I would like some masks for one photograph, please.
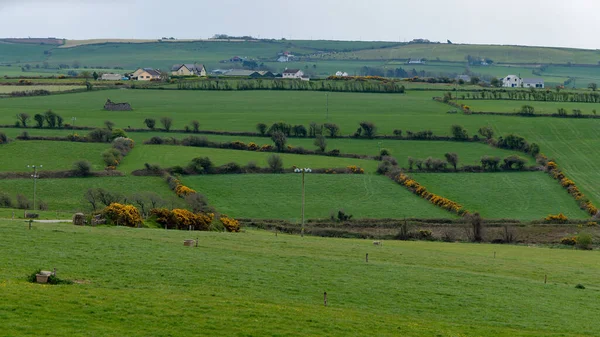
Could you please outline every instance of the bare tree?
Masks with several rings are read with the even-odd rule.
[[[168,117],[162,117],[160,120],[161,124],[162,124],[165,131],[169,131],[171,129],[172,123],[173,122],[172,118]]]
[[[18,113],[17,116],[18,121],[20,122],[22,126],[26,128],[27,126],[27,124],[30,119],[30,115],[26,113],[22,112],[23,113]]]

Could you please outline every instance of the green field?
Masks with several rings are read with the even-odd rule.
[[[588,218],[587,214],[579,208],[575,200],[558,183],[545,173],[539,172],[519,172],[517,173],[448,174],[410,174],[413,178],[432,192],[446,197],[461,204],[471,212],[479,212],[484,218],[501,218],[506,217],[524,220],[533,220],[543,218],[550,214],[557,214],[562,213],[571,218],[583,219]]]
[[[119,170],[126,172],[144,168],[144,163],[157,164],[164,168],[175,166],[186,166],[193,158],[200,157],[209,157],[215,165],[221,165],[232,162],[245,165],[249,162],[254,162],[261,167],[267,167],[267,159],[274,153],[205,148],[159,145],[141,145],[132,151],[124,159],[119,167]],[[377,169],[378,162],[373,160],[366,160],[346,158],[338,158],[334,157],[290,154],[280,154],[285,168],[291,168],[291,166],[321,168],[336,168],[345,167],[351,165],[357,165],[372,173]]]
[[[369,175],[340,175],[306,174],[305,179],[306,202],[305,215],[307,219],[326,218],[341,209],[355,218],[401,218],[406,217],[429,218],[453,218],[452,214],[434,206],[422,199],[416,197],[403,187],[385,177]],[[285,219],[299,222],[301,217],[301,176],[297,174],[263,175],[247,175],[193,176],[183,178],[183,183],[193,188],[207,196],[210,204],[215,206],[219,211],[235,217],[263,219]]]
[[[3,233],[0,276],[0,316],[3,320],[3,335],[130,336],[188,336],[193,334],[239,336],[347,336],[352,335],[401,336],[568,336],[599,335],[600,328],[592,323],[598,316],[597,306],[600,272],[597,252],[498,245],[456,244],[421,242],[387,242],[376,248],[368,240],[330,239],[292,236],[252,230],[237,234],[100,227],[96,228],[51,224],[35,224],[30,232],[24,223],[0,221],[0,229]],[[77,281],[72,285],[49,286],[26,283],[25,278],[39,268],[50,270],[55,267],[60,278]],[[183,247],[182,240],[199,237],[199,248]],[[323,307],[323,291],[328,293],[328,307]],[[369,263],[364,263],[365,253],[369,253]],[[575,284],[583,284],[586,289],[576,289]],[[544,275],[548,275],[548,284],[544,284]]]
[[[529,101],[503,100],[459,100],[458,103],[470,106],[473,111],[482,112],[519,112],[523,105],[529,105],[534,107],[535,113],[544,114],[556,114],[559,108],[563,108],[566,109],[568,114],[572,114],[572,109],[579,109],[582,113],[591,115],[593,114],[593,110],[600,111],[600,103],[559,102]]]
[[[461,62],[466,60],[466,55],[491,59],[496,63],[531,63],[535,64],[544,63],[561,64],[572,63],[597,65],[600,55],[596,50],[538,47],[516,46],[484,45],[450,44],[412,44],[393,48],[364,50],[356,52],[326,54],[322,58],[331,59],[361,59],[365,60],[386,59],[418,59],[437,60]]]
[[[47,202],[49,210],[54,211],[89,212],[91,208],[90,204],[84,199],[84,193],[90,188],[101,188],[126,196],[130,196],[136,193],[143,192],[155,192],[164,199],[179,205],[174,193],[169,188],[162,178],[156,177],[140,177],[129,176],[125,177],[93,178],[37,179],[37,202],[42,201]],[[7,193],[15,200],[15,196],[19,193],[24,194],[28,199],[32,200],[33,196],[33,181],[30,179],[14,179],[10,180],[3,180],[1,185],[1,191]]]
[[[48,171],[71,170],[73,163],[79,160],[86,160],[90,162],[93,170],[103,170],[105,165],[102,159],[102,152],[110,147],[110,144],[61,142],[35,141],[15,141],[8,144],[0,145],[0,151],[4,159],[0,164],[0,172],[20,172],[29,171],[26,165],[43,165],[43,169]]]

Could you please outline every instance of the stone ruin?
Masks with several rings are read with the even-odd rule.
[[[107,101],[104,106],[104,110],[111,111],[131,111],[132,109],[130,104],[128,103],[116,103],[112,102],[109,98]]]

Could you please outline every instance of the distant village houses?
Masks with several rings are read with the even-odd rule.
[[[172,66],[171,70],[172,76],[207,76],[207,72],[205,66],[201,64],[193,63],[195,64],[176,64]]]
[[[286,51],[286,52],[279,54],[279,56],[277,60],[279,62],[290,62],[294,60],[295,56],[291,54],[292,53]]]
[[[138,68],[132,75],[132,79],[136,80],[145,81],[156,80],[160,80],[161,78],[161,74],[159,70],[156,70],[152,68]]]
[[[471,82],[471,76],[467,75],[458,75],[456,78],[457,81],[461,81],[461,80],[466,83]]]
[[[335,76],[340,77],[347,77],[349,76],[347,72],[337,71],[335,75]]]

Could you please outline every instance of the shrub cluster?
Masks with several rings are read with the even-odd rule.
[[[464,209],[463,206],[453,201],[435,194],[428,192],[426,188],[408,176],[402,173],[400,173],[392,179],[398,183],[406,187],[412,192],[417,195],[427,200],[431,203],[437,206],[447,210],[461,216],[469,214],[469,212]]]
[[[151,214],[156,218],[156,222],[164,226],[168,229],[172,229],[187,230],[191,228],[193,230],[199,230],[203,231],[208,230],[214,218],[214,213],[195,213],[185,209],[174,209],[170,210],[165,208],[157,208],[150,211]]]
[[[126,205],[115,202],[104,208],[102,212],[104,216],[110,223],[114,224],[127,226],[131,227],[135,227],[140,226],[143,222],[142,218],[140,213],[136,207],[132,205]]]
[[[134,142],[132,139],[123,137],[118,137],[113,140],[111,148],[106,150],[102,153],[103,159],[108,169],[115,169],[119,165],[125,155],[126,156],[134,147]]]
[[[553,215],[551,214],[545,217],[544,220],[547,223],[556,223],[561,224],[566,223],[568,222],[568,218],[562,213],[558,213],[560,214]]]
[[[561,183],[561,186],[566,189],[571,196],[577,201],[580,208],[586,211],[589,215],[594,216],[598,215],[598,208],[592,204],[592,203],[579,189],[572,180],[568,179],[562,171],[558,167],[556,163],[552,161],[548,161],[546,165],[546,169],[550,176]]]
[[[222,214],[221,216],[220,214],[219,220],[228,232],[239,232],[240,230],[240,226],[239,221],[226,215]]]
[[[10,142],[10,140],[6,135],[4,132],[0,132],[0,144],[6,144]]]

